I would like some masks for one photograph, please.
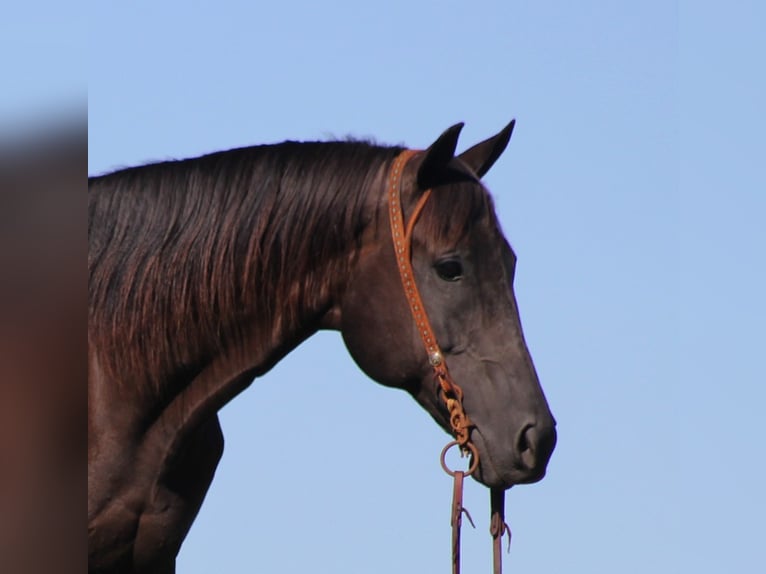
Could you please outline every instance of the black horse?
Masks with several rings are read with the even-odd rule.
[[[318,329],[339,329],[352,356],[364,372],[382,384],[406,389],[447,432],[454,429],[402,288],[388,218],[386,187],[390,168],[402,149],[359,142],[286,143],[225,151],[190,160],[156,163],[89,179],[89,311],[88,496],[89,571],[94,572],[174,572],[176,556],[202,502],[224,448],[217,411]],[[455,157],[460,124],[447,130],[428,149],[414,154],[401,173],[401,204],[406,218],[428,188],[430,195],[412,232],[411,265],[424,307],[453,378],[465,394],[461,403],[470,422],[470,440],[479,458],[474,478],[495,490],[542,479],[555,443],[555,426],[524,340],[512,285],[516,258],[500,229],[488,191],[478,182],[505,150],[514,122],[498,134]]]

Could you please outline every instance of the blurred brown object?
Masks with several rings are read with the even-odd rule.
[[[86,503],[87,393],[85,363],[87,349],[85,276],[87,156],[87,122],[70,118],[61,125],[10,139],[0,135],[0,572],[87,572],[85,513]]]

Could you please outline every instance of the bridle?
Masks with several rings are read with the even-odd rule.
[[[426,351],[428,359],[439,387],[441,397],[447,407],[451,429],[456,439],[445,446],[441,454],[441,466],[454,480],[451,518],[452,536],[452,573],[460,574],[460,529],[464,512],[473,526],[471,516],[462,505],[463,478],[470,475],[478,468],[479,452],[470,438],[470,429],[474,426],[463,409],[463,391],[450,374],[443,354],[434,334],[415,281],[411,258],[413,229],[432,192],[431,188],[424,191],[418,200],[406,225],[401,198],[402,176],[407,162],[419,151],[406,149],[398,155],[391,166],[387,182],[387,202],[393,245],[402,285],[416,326]],[[501,552],[501,540],[504,533],[508,532],[510,545],[510,530],[504,520],[504,489],[491,489],[491,517],[490,530],[493,540],[493,561],[495,574],[502,574]],[[452,446],[458,446],[462,454],[472,456],[469,469],[464,471],[448,469],[445,459],[447,452]]]

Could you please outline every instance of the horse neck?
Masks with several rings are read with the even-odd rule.
[[[213,414],[248,386],[255,377],[262,375],[299,344],[320,329],[339,329],[340,305],[349,277],[367,244],[378,240],[381,212],[385,207],[384,185],[387,166],[382,164],[366,189],[355,190],[365,196],[364,219],[369,224],[360,231],[360,240],[346,242],[344,251],[337,253],[333,259],[316,266],[307,277],[296,276],[288,284],[280,286],[285,293],[265,297],[276,304],[275,309],[259,315],[256,308],[249,317],[253,320],[240,326],[240,334],[205,366],[170,402],[161,416],[164,420],[160,427],[177,429],[176,437],[163,441],[167,456],[177,448],[178,441],[207,417]],[[280,283],[266,276],[263,281],[272,285]]]
[[[362,253],[368,245],[379,240],[381,215],[385,215],[385,196],[384,189],[388,162],[383,162],[367,176],[340,193],[349,197],[349,202],[358,202],[353,224],[349,224],[349,212],[336,213],[337,207],[331,204],[318,207],[326,211],[322,214],[323,227],[302,229],[298,223],[293,230],[296,251],[282,253],[281,257],[293,257],[313,262],[309,267],[295,267],[296,271],[285,273],[273,268],[262,277],[254,277],[250,283],[245,282],[244,288],[260,294],[253,300],[252,329],[262,356],[257,362],[264,372],[291,350],[319,329],[339,330],[340,305],[349,280]],[[311,240],[312,233],[316,235],[337,233],[325,243],[343,247],[328,253],[319,248],[320,254],[311,251],[316,242]],[[258,266],[246,264],[247,269]],[[350,228],[356,228],[352,234]]]
[[[318,160],[311,158],[324,149],[277,147],[251,151],[247,150],[109,176],[90,183],[89,249],[90,283],[89,341],[99,366],[90,383],[118,401],[139,401],[151,420],[143,419],[137,424],[143,427],[159,417],[171,417],[167,428],[189,427],[188,422],[217,411],[259,375],[265,373],[288,352],[320,328],[337,328],[338,307],[358,255],[379,223],[387,165],[397,150],[374,148],[339,149]],[[161,227],[170,219],[176,224],[177,233],[167,234]],[[162,198],[162,207],[146,200],[146,196]],[[318,244],[320,255],[314,258],[313,248]],[[198,188],[188,189],[191,180]]]

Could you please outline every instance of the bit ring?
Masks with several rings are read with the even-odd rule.
[[[475,445],[470,441],[466,443],[466,445],[472,455],[471,463],[467,471],[463,473],[466,477],[472,475],[478,466],[479,454]],[[458,441],[452,441],[443,448],[440,457],[441,466],[448,475],[454,477],[457,472],[452,470],[447,466],[445,458],[448,451],[454,446],[459,445]]]

